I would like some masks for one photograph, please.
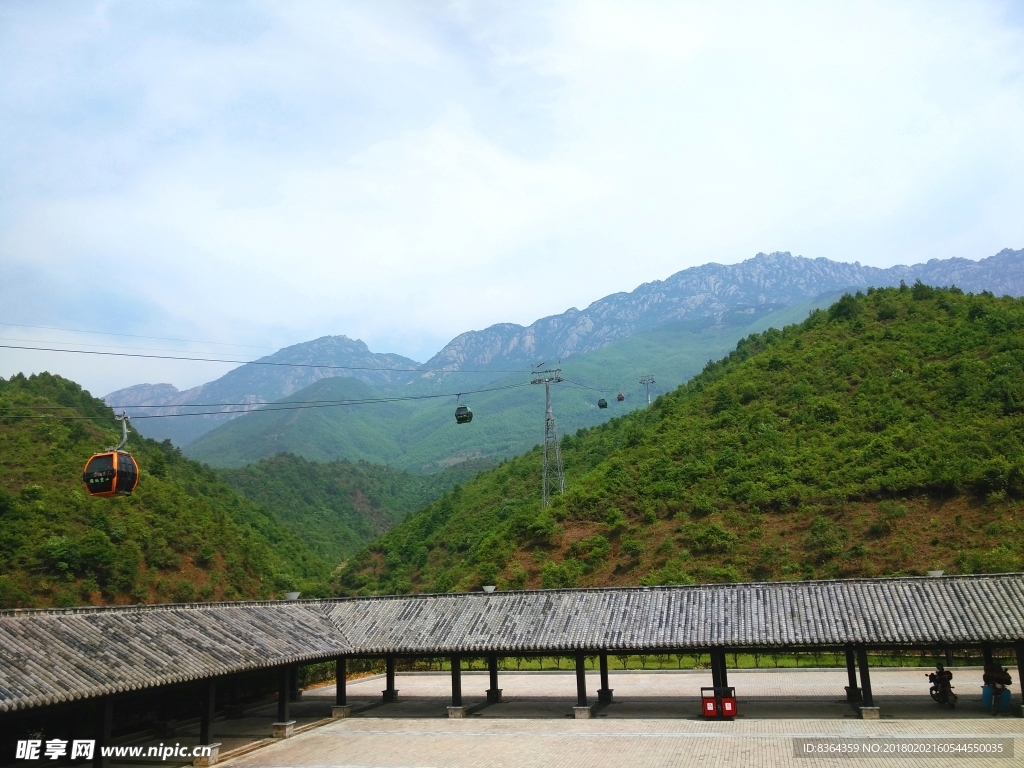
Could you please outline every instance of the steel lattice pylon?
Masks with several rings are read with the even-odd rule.
[[[542,507],[546,508],[550,503],[550,498],[553,491],[562,494],[565,490],[565,480],[556,424],[551,401],[550,384],[562,381],[559,368],[551,370],[534,370],[531,384],[545,384],[546,405],[544,430],[542,481]]]

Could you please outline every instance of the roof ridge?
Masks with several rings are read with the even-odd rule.
[[[302,600],[259,600],[61,607],[57,608],[17,608],[0,610],[0,617],[43,615],[57,616],[99,613],[118,613],[153,612],[184,609],[199,610],[227,610],[235,608],[276,607],[299,605],[312,608],[349,602],[382,601],[437,598],[492,598],[496,596],[515,594],[575,594],[660,591],[692,591],[712,589],[732,590],[756,587],[782,588],[788,586],[802,586],[863,583],[878,584],[929,581],[959,581],[1024,577],[1024,572],[977,574],[951,574],[940,576],[896,576],[890,577],[747,582],[710,583],[678,585],[588,587],[527,590],[504,590],[491,593],[469,592],[426,593],[317,598]]]

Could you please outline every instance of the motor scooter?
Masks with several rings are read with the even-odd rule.
[[[953,676],[952,672],[945,669],[943,665],[939,663],[935,672],[926,675],[931,683],[929,692],[933,700],[940,705],[947,704],[953,709],[956,705],[958,696],[953,692],[951,682]]]

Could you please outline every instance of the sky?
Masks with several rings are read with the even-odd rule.
[[[374,350],[426,360],[458,333],[505,321],[525,324],[709,261],[732,263],[775,250],[879,266],[953,257],[980,258],[1024,245],[1024,12],[1018,2],[501,2],[89,2],[4,1],[0,12],[0,344],[176,351],[240,360],[331,333],[362,339]],[[48,370],[77,380],[97,395],[144,381],[194,386],[224,374],[232,365],[83,356],[0,349],[0,376]]]

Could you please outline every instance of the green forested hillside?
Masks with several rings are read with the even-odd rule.
[[[495,379],[474,374],[445,374],[390,390],[377,390],[348,377],[324,379],[281,402],[377,398],[485,389],[490,391],[465,396],[475,415],[473,423],[457,426],[453,418],[455,397],[256,413],[236,419],[183,448],[188,456],[215,466],[237,467],[287,451],[321,463],[342,458],[388,464],[414,472],[433,471],[469,459],[511,457],[527,450],[543,438],[544,388],[525,384],[530,381],[529,370]],[[572,357],[561,364],[566,382],[554,388],[553,401],[559,426],[563,433],[594,426],[645,404],[644,387],[637,382],[643,374],[655,375],[655,393],[667,391],[697,374],[708,359],[720,359],[746,334],[799,321],[814,307],[827,305],[839,295],[831,295],[773,312],[745,312],[693,322],[671,324],[626,338],[597,351]],[[611,401],[609,410],[599,410],[596,403],[601,396]],[[615,402],[614,395],[621,390],[627,395],[624,403]]]
[[[413,474],[382,465],[364,462],[335,461],[327,463],[312,462],[292,454],[282,454],[241,468],[220,470],[220,474],[242,495],[273,513],[278,520],[309,544],[330,563],[337,564],[399,522],[410,512],[420,508],[439,497],[457,483],[467,480],[483,470],[494,466],[493,462],[477,461],[464,462],[435,474]]]
[[[1020,570],[1024,561],[1024,301],[917,286],[847,296],[802,323],[749,336],[725,359],[709,365],[685,386],[657,399],[652,407],[562,439],[568,489],[547,511],[539,508],[540,452],[536,449],[466,483],[414,515],[353,558],[340,577],[339,590],[350,593],[470,589],[489,582],[503,587],[674,583],[920,573],[937,567],[952,572]]]
[[[188,459],[168,443],[157,443],[132,434],[127,446],[141,467],[141,480],[135,493],[129,498],[93,499],[84,492],[81,480],[82,467],[92,453],[116,442],[120,432],[111,409],[70,381],[46,373],[27,378],[20,374],[0,383],[0,465],[4,470],[0,489],[0,607],[234,599],[250,597],[277,597],[288,588],[321,594],[329,576],[328,563],[269,514],[237,493],[215,473]]]
[[[283,453],[292,453],[314,461],[324,462],[345,458],[355,461],[365,460],[377,463],[391,463],[402,454],[403,446],[399,438],[402,427],[416,412],[414,403],[390,402],[346,406],[258,412],[236,419],[204,436],[184,449],[188,456],[213,466],[238,467]],[[386,396],[353,377],[335,377],[324,379],[278,402],[285,403],[378,399]]]

